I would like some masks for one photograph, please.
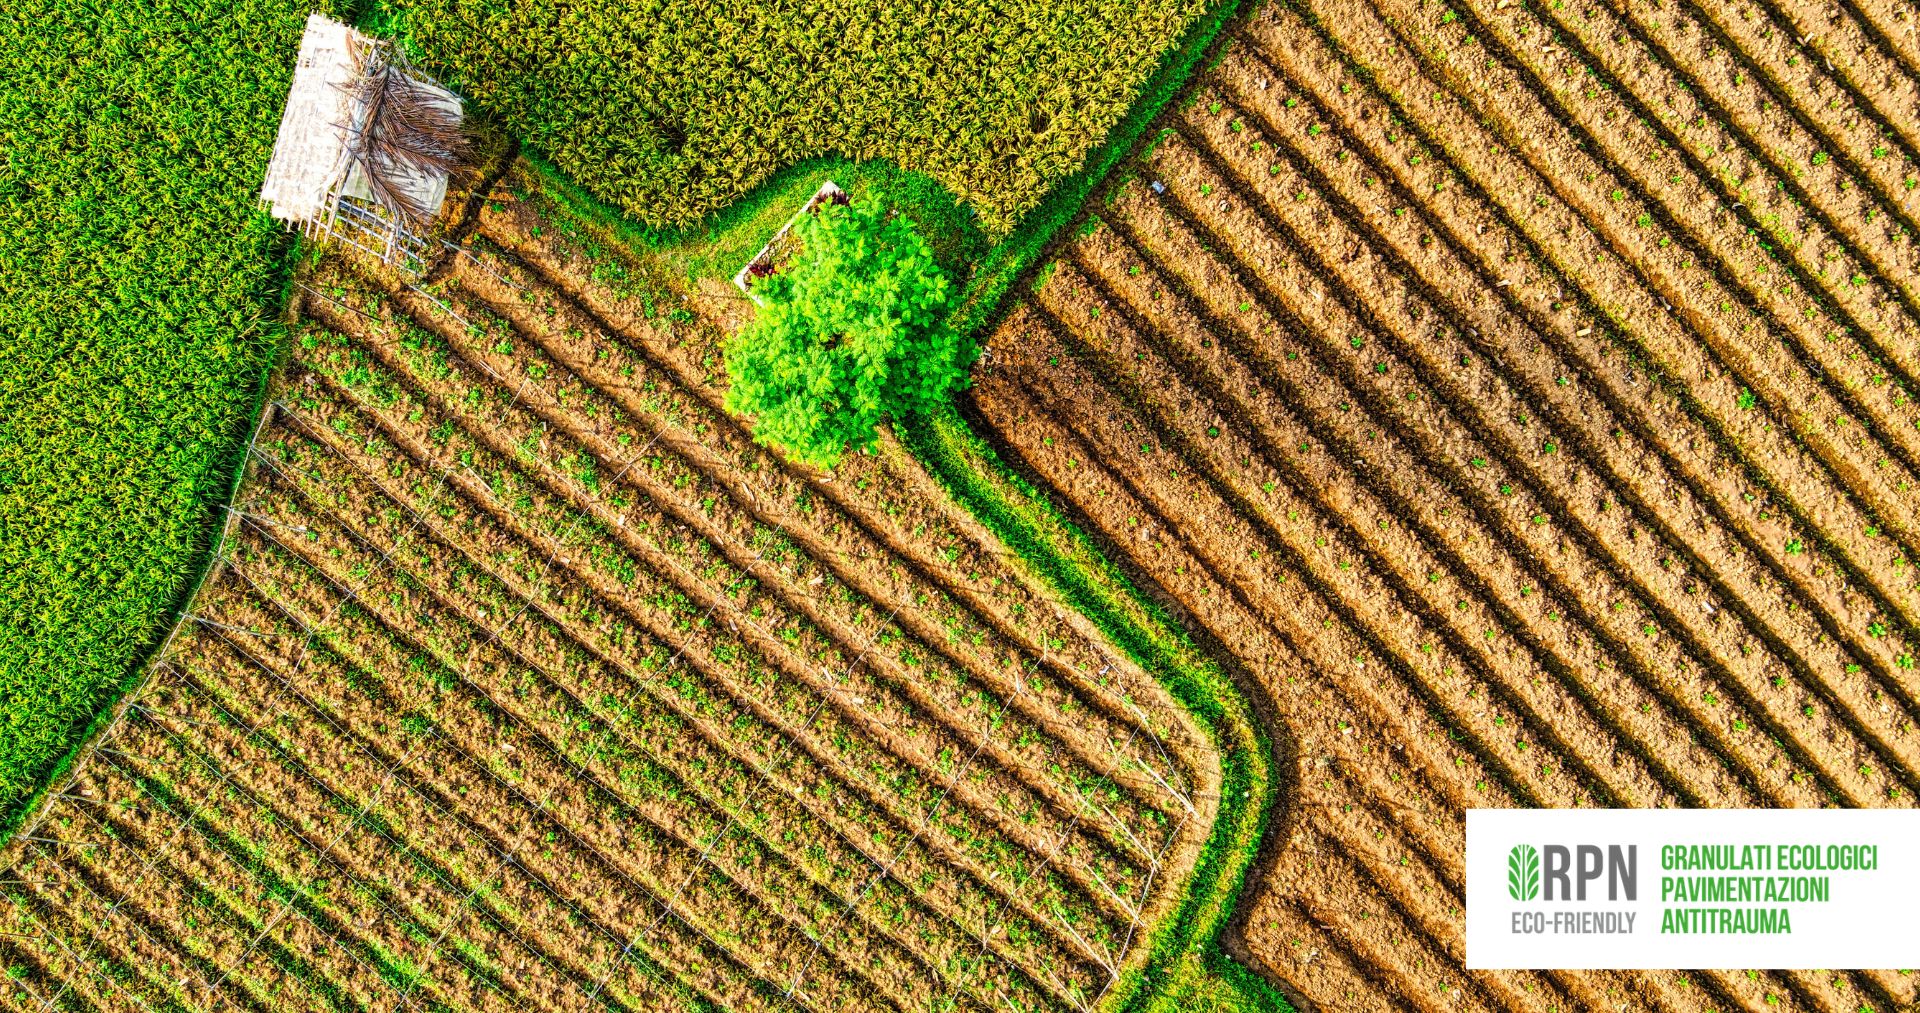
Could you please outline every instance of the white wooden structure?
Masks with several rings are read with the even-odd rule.
[[[260,198],[274,216],[309,236],[337,239],[394,266],[417,269],[425,260],[422,232],[443,205],[450,175],[464,150],[461,140],[462,102],[455,94],[410,70],[393,46],[316,13],[308,17],[292,82]]]
[[[736,273],[732,282],[758,304],[760,299],[751,289],[751,279],[756,276],[771,273],[777,270],[792,252],[792,243],[788,242],[789,233],[802,216],[813,212],[824,202],[835,200],[845,204],[847,197],[844,190],[831,180],[826,180],[800,210],[795,213],[754,257]]]

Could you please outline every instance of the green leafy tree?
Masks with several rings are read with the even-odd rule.
[[[782,271],[754,280],[754,292],[763,300],[752,322],[727,344],[728,410],[754,419],[754,438],[812,466],[831,467],[846,448],[872,446],[880,422],[943,402],[952,390],[964,387],[974,345],[947,324],[956,292],[925,241],[904,217],[890,214],[883,203],[858,201],[848,204],[825,204],[796,223],[793,235],[800,249]]]

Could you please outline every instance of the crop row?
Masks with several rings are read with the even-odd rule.
[[[1011,661],[1049,677],[1025,686],[998,682],[1019,707],[1050,705],[1030,712],[1059,726],[1059,713],[1083,714],[1065,727],[1091,720],[1109,744],[1141,740],[1121,767],[1137,778],[1144,758],[1171,763],[1152,742],[1196,743],[1142,678],[1106,655],[1085,653],[1086,638],[1014,582],[1003,560],[979,552],[976,536],[911,491],[927,479],[898,457],[862,458],[852,466],[880,465],[874,471],[803,485],[782,474],[772,458],[717,408],[717,392],[698,388],[712,379],[712,355],[695,356],[700,343],[681,339],[641,349],[618,341],[616,328],[556,287],[540,289],[541,308],[519,305],[537,298],[531,291],[514,300],[498,290],[483,305],[541,343],[530,350],[573,372],[578,388],[607,404],[607,412],[627,411],[664,445],[700,467],[724,496],[678,494],[682,502],[702,504],[693,520],[712,512],[723,525],[738,517],[766,518],[837,577],[890,611],[896,621],[973,665],[994,672],[1005,671]],[[663,400],[684,412],[665,429],[649,417]],[[1179,786],[1189,774],[1171,767],[1148,776]],[[540,315],[553,322],[543,332],[535,325]]]
[[[508,606],[521,589],[534,604],[517,622],[488,629],[483,617],[476,619],[487,635],[500,637],[523,663],[551,658],[543,667],[557,680],[568,663],[567,654],[596,639],[607,646],[605,655],[628,670],[667,669],[667,684],[682,697],[678,711],[653,715],[637,696],[614,714],[578,700],[614,699],[606,690],[616,668],[594,663],[590,674],[584,659],[573,660],[571,677],[586,679],[568,713],[551,717],[557,729],[598,720],[616,720],[632,726],[623,737],[623,747],[607,756],[611,779],[639,791],[658,792],[661,779],[672,775],[631,754],[630,742],[685,741],[691,722],[728,729],[737,754],[758,747],[751,766],[727,757],[740,786],[718,792],[709,802],[716,805],[743,787],[756,787],[765,767],[778,766],[787,795],[802,803],[814,800],[814,814],[793,803],[734,819],[742,833],[756,826],[781,827],[790,840],[806,840],[813,860],[837,886],[836,893],[851,893],[860,877],[883,865],[881,855],[894,855],[892,866],[897,880],[928,886],[928,878],[918,875],[924,856],[900,852],[908,837],[905,828],[865,831],[859,851],[835,848],[840,838],[821,826],[808,833],[819,809],[856,815],[855,825],[877,823],[873,798],[885,799],[887,788],[922,805],[938,803],[938,785],[919,785],[907,777],[858,785],[869,790],[864,797],[843,798],[830,791],[845,775],[831,776],[811,762],[796,772],[776,747],[800,725],[815,731],[824,742],[841,743],[849,737],[820,712],[818,698],[791,688],[759,688],[760,695],[774,697],[778,706],[731,715],[724,696],[716,698],[659,660],[670,656],[661,642],[629,639],[616,629],[605,630],[601,637],[579,636],[582,631],[561,629],[554,616],[587,613],[593,600],[562,584],[534,590],[505,575],[500,583],[425,560],[412,571],[441,593],[443,602],[466,601],[468,616]],[[671,757],[683,774],[682,790],[691,790],[693,778],[709,782],[728,767],[716,762],[711,751],[702,750],[689,757]],[[698,666],[697,634],[687,633],[678,659],[683,667]],[[961,894],[962,905],[977,920],[991,903],[976,896]],[[893,882],[869,902],[901,905]],[[858,770],[874,761],[853,750],[840,761]],[[1032,936],[1032,927],[1016,919],[1009,926],[1017,939]],[[524,627],[544,620],[553,624],[541,636],[527,636]],[[324,462],[332,455],[321,450],[299,456]],[[489,541],[485,530],[472,532],[473,545]],[[826,861],[829,849],[838,853],[838,861]],[[956,815],[946,825],[966,826]]]
[[[588,603],[551,586],[533,591],[524,592],[534,596],[526,599],[544,604],[550,602],[549,611],[556,613],[564,612],[569,615],[583,613],[590,614]],[[446,600],[451,601],[451,591],[457,589],[462,599],[484,603],[497,601],[504,596],[492,589],[471,586],[473,582],[470,578],[465,586],[455,586],[449,583],[450,590]],[[807,706],[804,701],[789,699],[782,701],[789,713],[795,714],[810,712],[818,719],[820,708],[816,706]],[[912,790],[912,780],[903,783],[897,779],[891,783],[881,781],[881,787],[907,792],[907,796],[919,795],[924,799],[933,793]],[[674,632],[688,640],[678,649],[683,659],[690,656],[694,645],[692,640],[697,634],[690,630],[682,629]],[[819,729],[823,739],[843,743],[849,737],[835,732],[831,723]],[[496,549],[495,559],[516,557],[525,558],[528,553],[511,549],[501,552]],[[498,538],[489,539],[484,531],[474,533],[474,545],[490,543],[499,546]],[[632,784],[634,779],[631,771],[622,771],[621,779],[624,783]],[[411,571],[418,574],[426,570],[425,564],[416,564]],[[650,652],[657,658],[666,654],[663,649],[656,647]],[[619,641],[624,631],[614,630],[611,639]],[[288,518],[281,518],[278,523],[292,523]],[[890,843],[897,849],[900,842],[896,839]],[[443,579],[450,581],[455,580],[457,576],[451,575]],[[856,763],[860,758],[857,752],[851,759]],[[643,662],[648,652],[643,649],[641,655]],[[1012,927],[1018,931],[1020,925],[1016,923]],[[316,455],[308,454],[308,460]],[[933,803],[938,809],[938,800]],[[389,513],[400,513],[396,511],[385,511]],[[311,527],[303,524],[295,526]],[[563,546],[559,551],[567,551]],[[401,520],[403,516],[393,518]],[[954,825],[948,824],[950,830]]]
[[[1787,132],[1785,126],[1735,121],[1716,147],[1658,124],[1651,109],[1625,88],[1594,88],[1591,80],[1549,86],[1546,66],[1507,32],[1505,16],[1487,22],[1487,41],[1465,49],[1466,57],[1497,40],[1508,43],[1481,79],[1494,86],[1470,97],[1491,112],[1490,95],[1523,87],[1557,100],[1548,105],[1517,104],[1503,119],[1512,133],[1534,134],[1551,122],[1583,145],[1591,160],[1568,151],[1574,173],[1561,172],[1571,199],[1602,230],[1647,286],[1677,306],[1730,372],[1752,383],[1751,390],[1829,460],[1842,480],[1861,491],[1883,490],[1878,508],[1897,531],[1912,508],[1890,507],[1895,487],[1912,489],[1913,414],[1867,382],[1887,383],[1887,367],[1910,389],[1912,375],[1882,359],[1876,335],[1909,329],[1913,323],[1889,301],[1892,319],[1865,320],[1849,310],[1846,296],[1866,282],[1859,268],[1841,277],[1790,262],[1806,243],[1825,245],[1822,237],[1797,227],[1804,216],[1816,227],[1844,215],[1861,218],[1862,210],[1822,212],[1819,198],[1785,193],[1790,174],[1738,150],[1745,135],[1771,141],[1764,150],[1816,150],[1819,145],[1802,136],[1768,137]],[[1777,210],[1730,230],[1720,224],[1750,211],[1741,200],[1771,189],[1793,201],[1799,210],[1784,221]],[[1711,101],[1711,91],[1666,78],[1632,84]],[[1701,124],[1725,107],[1673,111]],[[1641,230],[1657,226],[1667,235],[1635,241],[1621,226]],[[1861,187],[1829,185],[1818,191],[1858,196]],[[1582,56],[1580,38],[1565,31],[1556,37]],[[1847,438],[1848,424],[1873,432],[1865,442]],[[1501,69],[1517,65],[1514,82],[1501,89]],[[1621,39],[1625,26],[1593,24],[1589,31],[1611,30]],[[1695,81],[1741,74],[1694,74]],[[1716,308],[1755,306],[1755,314]],[[1823,419],[1829,402],[1843,414]],[[1706,212],[1722,203],[1733,215]],[[1729,103],[1767,107],[1764,100]]]
[[[1733,460],[1792,516],[1818,528],[1821,545],[1865,580],[1891,581],[1904,593],[1905,553],[1889,553],[1872,542],[1885,536],[1879,517],[1908,512],[1870,492],[1892,486],[1870,477],[1872,454],[1804,430],[1805,447],[1782,428],[1801,420],[1785,396],[1770,399],[1736,371],[1762,369],[1760,361],[1707,306],[1688,313],[1692,300],[1663,274],[1654,277],[1626,237],[1625,222],[1599,208],[1627,190],[1617,182],[1601,186],[1610,170],[1549,130],[1546,143],[1561,146],[1552,165],[1530,149],[1509,143],[1514,126],[1494,134],[1451,103],[1405,105],[1397,96],[1433,85],[1427,78],[1404,78],[1370,96],[1397,122],[1384,128],[1395,156],[1381,157],[1382,167],[1407,166],[1414,194],[1438,193],[1452,184],[1496,207],[1527,243],[1536,268],[1557,276],[1509,279],[1529,299],[1548,304],[1547,323],[1557,332],[1621,342],[1673,380],[1686,379],[1677,406],[1694,418],[1688,428],[1720,444],[1718,456]],[[1321,90],[1327,107],[1347,106],[1356,116],[1370,99],[1344,93],[1338,100]],[[1486,119],[1497,131],[1530,107],[1516,102],[1512,113]],[[1410,72],[1402,61],[1382,61],[1380,72],[1402,78]],[[1906,594],[1884,594],[1883,608],[1906,611]],[[1445,214],[1450,202],[1423,199],[1422,213]],[[1810,487],[1821,491],[1802,508],[1792,493]],[[1291,58],[1268,45],[1260,53],[1276,63]],[[1320,71],[1342,78],[1337,59]],[[1771,381],[1787,382],[1787,373],[1768,372]],[[1681,306],[1684,320],[1667,311],[1667,305]],[[1591,172],[1565,171],[1569,163]],[[1515,187],[1517,180],[1540,186]]]
[[[838,567],[843,579],[894,610],[895,619],[991,671],[1006,663],[982,647],[1017,652],[1024,667],[1037,663],[1044,678],[1027,686],[1029,693],[1049,692],[1055,681],[1071,695],[1049,699],[1054,707],[1100,721],[1106,737],[1121,742],[1136,738],[1191,749],[1206,749],[1151,680],[1102,651],[1090,650],[1087,633],[1021,583],[1003,559],[982,550],[982,536],[946,501],[918,493],[930,480],[913,460],[897,453],[851,459],[838,479],[800,482],[721,410],[716,335],[699,321],[690,326],[656,318],[651,300],[616,294],[598,280],[609,265],[563,254],[556,243],[526,244],[525,236],[495,229],[487,237],[517,246],[493,269],[462,260],[462,280],[524,331],[543,333],[541,349],[647,423],[666,406],[669,429],[653,429],[662,444],[694,455],[712,481],[823,561],[866,561],[866,567]],[[1178,753],[1150,746],[1147,754],[1174,766],[1161,773],[1179,790],[1189,776]],[[643,347],[627,337],[662,331]],[[544,330],[530,326],[538,317],[553,322]]]
[[[862,656],[866,663],[849,675],[855,695],[872,700],[872,706],[902,719],[913,713],[936,714],[945,709],[958,713],[973,712],[984,718],[995,712],[995,706],[983,691],[967,691],[965,684],[955,696],[946,700],[902,696],[923,691],[927,687],[914,685],[903,674],[910,665],[903,661],[891,683],[878,681],[872,673],[890,654],[885,638],[875,636],[878,646],[866,650]],[[665,456],[650,456],[645,466],[627,469],[618,479],[635,492],[635,498],[618,517],[608,516],[601,519],[604,526],[613,530],[613,538],[641,543],[660,537],[663,544],[654,547],[656,555],[648,561],[656,566],[680,550],[671,544],[671,528],[680,518],[654,512],[650,506],[675,485],[671,472],[664,472]],[[763,599],[727,605],[728,620],[739,623],[749,637],[754,637],[763,649],[771,650],[779,642],[806,633],[805,615],[794,615],[788,602],[800,600],[800,592],[792,591],[791,597]],[[731,578],[710,574],[705,578],[721,588],[744,578],[737,574],[744,571],[747,579],[766,577],[780,579],[779,572],[736,565],[738,572]],[[1029,740],[1028,751],[1037,759],[1041,733],[1022,734],[1018,722],[1005,730],[1009,738]],[[576,460],[558,433],[549,433],[543,438],[551,443],[549,454],[562,460]],[[515,422],[495,416],[485,430],[506,437],[522,431]],[[624,580],[643,598],[648,592],[637,582],[647,579],[642,566],[628,566],[633,575]],[[1040,764],[1009,756],[1009,770],[1038,769]],[[943,748],[938,738],[921,747],[928,755]],[[1070,807],[1067,795],[1053,794],[1052,799],[1057,806]],[[711,513],[716,504],[708,497],[702,505]],[[1063,768],[1056,777],[1071,774],[1071,767]],[[868,607],[859,613],[871,617],[875,610]],[[1124,834],[1114,833],[1118,843],[1125,843]],[[534,430],[527,428],[524,439],[532,439]],[[796,587],[803,586],[798,579],[787,578]],[[947,745],[953,749],[961,746],[957,739]],[[1024,793],[1005,796],[1012,802]],[[1111,802],[1118,805],[1124,800],[1114,797]],[[431,425],[420,426],[423,434]],[[794,626],[786,625],[790,615]],[[691,569],[683,562],[680,569]],[[708,548],[706,552],[725,551]],[[618,483],[610,488],[623,489]],[[894,657],[907,653],[903,649]],[[615,523],[625,517],[626,523]],[[802,652],[811,650],[801,645]]]
[[[1756,548],[1764,549],[1764,555],[1770,558],[1775,565],[1800,563],[1792,557],[1798,554],[1794,545],[1787,544],[1794,541],[1791,537],[1778,539],[1777,543],[1773,537],[1767,537],[1765,542],[1774,544],[1766,545],[1760,545],[1756,538]],[[1736,491],[1733,496],[1727,496],[1723,494],[1723,500],[1733,500],[1724,509],[1723,514],[1731,518],[1738,515],[1756,516],[1767,512],[1767,504],[1757,504],[1753,501],[1745,498],[1750,492],[1744,494]],[[1697,449],[1697,445],[1705,440],[1691,440],[1686,444],[1678,444],[1670,440],[1669,447],[1677,448],[1678,452],[1669,449],[1668,456],[1679,460],[1683,460]],[[1635,377],[1633,373],[1629,373],[1624,377],[1618,377],[1623,387],[1632,388]],[[1832,587],[1837,582],[1830,578],[1826,581],[1809,581],[1817,587],[1816,595],[1826,588],[1818,588],[1818,584],[1824,584],[1828,587]],[[1599,379],[1613,379],[1607,375],[1615,371],[1597,369],[1594,372]],[[1798,566],[1794,567],[1803,571],[1810,569],[1819,569],[1818,566],[1811,567]],[[1723,468],[1712,469],[1712,471],[1724,474],[1727,469]],[[1578,339],[1587,336],[1576,332],[1573,336]],[[1885,655],[1881,655],[1882,660],[1887,661],[1895,660]],[[1645,398],[1635,398],[1629,393],[1628,401]],[[1605,361],[1605,356],[1595,356],[1601,362]],[[1842,596],[1834,595],[1829,600],[1837,599]],[[1577,342],[1572,350],[1579,351]],[[1706,477],[1720,477],[1716,473]],[[1757,518],[1762,521],[1769,519],[1764,517]],[[1800,476],[1796,476],[1796,482],[1801,480]],[[1790,528],[1787,533],[1790,537],[1792,533]],[[1863,619],[1872,617],[1870,612],[1867,617],[1862,617]],[[1485,232],[1484,226],[1478,231]],[[1862,621],[1861,625],[1871,625]],[[1590,328],[1579,328],[1583,330],[1590,330]],[[1702,432],[1702,436],[1711,435]],[[1884,646],[1880,646],[1880,650],[1884,650]],[[1732,486],[1732,489],[1737,489],[1737,486]],[[1874,649],[1871,644],[1868,649]],[[1562,328],[1554,328],[1558,331]],[[1858,637],[1858,633],[1852,636]],[[1840,528],[1839,524],[1834,527]],[[1456,231],[1456,235],[1461,234]],[[1710,459],[1709,463],[1714,463]],[[1734,504],[1744,504],[1743,506]],[[1844,532],[1845,528],[1840,529]]]
[[[1787,633],[1728,623],[1711,601],[1702,603],[1699,577],[1707,576],[1737,613],[1746,610],[1751,590],[1727,588],[1705,565],[1726,555],[1722,545],[1691,546],[1662,538],[1650,543],[1631,534],[1639,527],[1666,527],[1654,511],[1603,507],[1619,478],[1583,468],[1586,441],[1610,429],[1605,416],[1590,416],[1587,434],[1553,427],[1553,412],[1496,384],[1480,383],[1469,400],[1458,397],[1471,370],[1444,354],[1443,336],[1394,325],[1390,307],[1356,307],[1362,319],[1302,302],[1298,312],[1318,317],[1323,349],[1359,385],[1370,387],[1375,410],[1419,442],[1412,454],[1449,460],[1464,473],[1480,477],[1480,511],[1508,513],[1507,530],[1488,538],[1490,544],[1538,542],[1537,556],[1570,540],[1581,547],[1564,576],[1521,569],[1513,583],[1553,593],[1577,624],[1611,626],[1602,637],[1630,659],[1624,669],[1651,681],[1651,671],[1718,670],[1726,683],[1736,678],[1728,668],[1750,670],[1749,683],[1778,679],[1783,668],[1794,670],[1817,686],[1824,686],[1852,660],[1816,644],[1813,663],[1792,652],[1770,659],[1771,651],[1738,650],[1753,636],[1770,647],[1806,631],[1785,608],[1777,610]],[[1303,271],[1352,272],[1356,279],[1379,283],[1392,275],[1362,252],[1349,256],[1345,265],[1319,264],[1299,244],[1297,227],[1285,251]],[[1665,658],[1639,649],[1649,617],[1684,650]],[[1458,305],[1408,295],[1414,314],[1437,317],[1437,327],[1459,319]],[[1295,194],[1267,194],[1274,216],[1304,217]],[[1342,347],[1341,334],[1369,333],[1381,340],[1369,350]],[[1613,603],[1645,597],[1640,617]],[[1673,562],[1677,543],[1679,556],[1695,565],[1679,571]],[[1185,150],[1169,143],[1162,148],[1173,161]],[[1245,222],[1232,222],[1235,236],[1250,235]],[[1283,276],[1268,291],[1276,294],[1290,287]],[[1454,405],[1473,418],[1470,425],[1455,418]],[[1904,765],[1907,759],[1888,746],[1893,762]],[[1390,467],[1382,474],[1416,474]],[[1300,181],[1282,178],[1272,189]],[[1192,181],[1189,190],[1214,184]],[[1776,738],[1793,738],[1776,727]]]

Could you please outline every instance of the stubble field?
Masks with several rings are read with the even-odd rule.
[[[1920,784],[1920,682],[1913,677],[1920,309],[1914,298],[1917,62],[1910,11],[1872,2],[1812,7],[1315,1],[1257,11],[992,337],[970,409],[997,446],[1263,689],[1294,751],[1292,811],[1245,916],[1246,948],[1318,1009],[1890,1009],[1915,1000],[1910,972],[1465,973],[1462,966],[1462,811],[1475,806],[1911,806]]]

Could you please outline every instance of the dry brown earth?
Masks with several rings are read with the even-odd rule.
[[[1829,6],[1314,0],[1255,12],[1209,72],[994,334],[971,407],[999,447],[1266,692],[1297,752],[1295,809],[1246,918],[1247,947],[1303,998],[1328,1010],[1887,1010],[1914,1002],[1909,972],[1465,973],[1462,964],[1462,812],[1474,806],[1911,806],[1920,784],[1920,682],[1913,674],[1920,424],[1916,424],[1915,69],[1901,11]]]

